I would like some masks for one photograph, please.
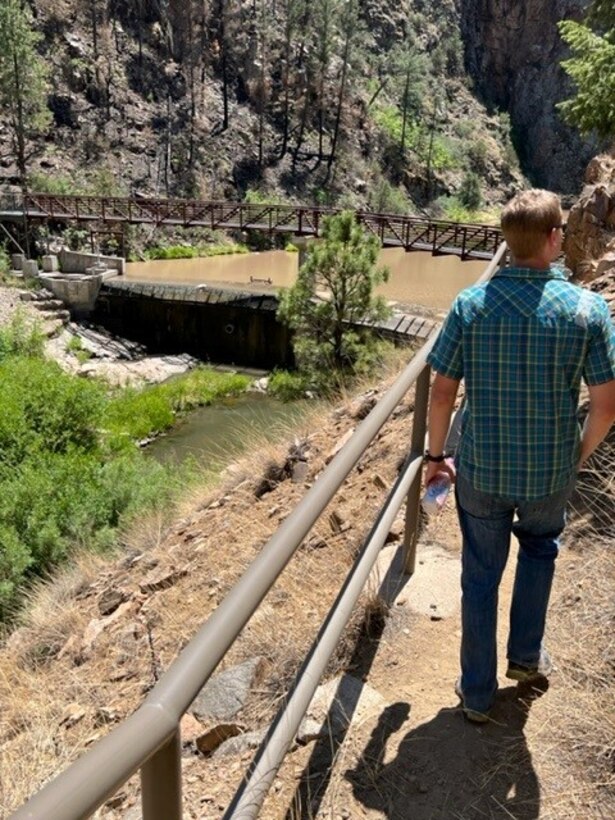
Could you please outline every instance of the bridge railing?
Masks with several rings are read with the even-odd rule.
[[[242,231],[258,230],[270,233],[292,233],[302,236],[320,236],[323,217],[339,213],[339,209],[311,206],[259,203],[236,203],[195,200],[131,197],[74,196],[29,192],[22,198],[13,198],[9,211],[21,210],[28,219],[104,222],[123,224],[142,224],[195,226]],[[359,211],[356,215],[357,220],[370,233],[377,236],[383,246],[402,247],[407,250],[424,250],[436,254],[454,253],[464,258],[491,258],[502,241],[501,230],[496,226],[454,222],[423,217]]]
[[[34,796],[12,816],[11,820],[75,820],[88,817],[139,769],[141,773],[143,820],[182,820],[180,720],[342,484],[410,388],[416,384],[410,455],[388,498],[309,655],[282,712],[276,718],[252,768],[250,776],[231,804],[224,818],[256,818],[267,791],[306,710],[320,678],[360,594],[379,549],[402,502],[407,499],[404,544],[406,573],[413,574],[415,564],[422,457],[425,438],[430,370],[426,360],[436,338],[433,334],[288,516],[235,586],[157,683],[139,709]],[[479,281],[488,280],[506,254],[503,244]]]

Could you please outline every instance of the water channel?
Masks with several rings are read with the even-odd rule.
[[[306,411],[302,403],[284,404],[270,397],[256,393],[248,394],[194,411],[177,425],[170,433],[154,442],[149,449],[153,456],[165,462],[180,462],[192,454],[203,466],[227,464],[260,435],[269,434],[278,425],[290,426]],[[174,260],[162,260],[127,264],[126,279],[185,284],[206,283],[211,286],[234,287],[262,292],[273,291],[294,284],[298,268],[298,254],[284,251],[269,251],[240,255]],[[459,258],[451,256],[434,257],[428,253],[407,253],[402,249],[384,249],[380,256],[380,264],[389,267],[390,275],[388,282],[380,286],[379,293],[392,303],[402,305],[410,312],[444,315],[456,294],[476,280],[486,267],[486,263],[479,261],[462,262]]]
[[[293,425],[301,420],[309,405],[308,401],[284,403],[263,393],[249,392],[236,397],[227,398],[212,405],[196,409],[178,423],[168,434],[157,439],[148,446],[148,452],[161,462],[171,464],[179,464],[189,457],[196,458],[201,466],[213,470],[221,469],[244,452],[248,451],[265,438],[275,440],[277,431],[290,431]]]

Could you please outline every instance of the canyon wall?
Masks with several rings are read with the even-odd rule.
[[[508,111],[511,118],[514,142],[524,170],[534,184],[568,193],[576,193],[581,183],[584,166],[598,148],[594,142],[580,138],[575,130],[563,124],[555,106],[570,94],[571,86],[559,63],[566,55],[566,48],[557,31],[556,21],[566,18],[581,19],[589,0],[459,0],[467,67],[477,91],[487,104]]]

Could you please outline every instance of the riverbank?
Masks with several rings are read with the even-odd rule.
[[[0,622],[14,619],[30,584],[52,573],[81,549],[99,553],[115,549],[122,526],[154,509],[172,509],[175,499],[198,477],[212,468],[208,465],[200,467],[193,461],[171,467],[154,462],[137,445],[172,427],[180,416],[189,410],[245,391],[252,379],[236,373],[218,372],[199,366],[173,381],[141,388],[113,386],[99,379],[85,379],[66,372],[45,353],[45,337],[39,332],[37,317],[22,310],[5,292],[3,302],[6,324],[0,326],[0,442],[2,454],[0,461]]]

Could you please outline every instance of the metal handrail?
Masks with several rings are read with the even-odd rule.
[[[181,820],[180,720],[346,478],[409,389],[420,376],[425,388],[426,360],[435,340],[435,333],[415,356],[272,537],[223,601],[157,683],[139,709],[35,795],[12,816],[10,820],[80,820],[88,817],[141,767],[143,820]],[[404,474],[410,485],[405,543],[407,548],[406,570],[413,570],[420,473],[415,459]],[[503,243],[480,280],[489,279],[503,257],[506,249]],[[427,395],[423,388],[422,409],[415,405],[415,412],[422,415],[423,438]],[[422,431],[414,429],[412,451],[416,454]]]
[[[412,487],[420,487],[421,470],[429,383],[429,365],[424,363],[417,376],[417,386],[415,398],[415,414],[410,454],[386,500],[339,594],[319,632],[284,704],[274,719],[267,734],[256,753],[247,778],[240,785],[222,820],[253,820],[258,816],[260,809],[302,721],[329,661],[345,628],[398,512],[405,498],[409,499],[406,520],[406,548],[410,547],[406,555],[405,565],[406,573],[410,575],[414,572],[416,537],[418,526],[418,493],[414,504],[409,500]],[[506,248],[500,248],[498,254],[476,284],[490,279]],[[423,350],[431,348],[435,339],[435,334],[413,360],[422,359]],[[408,543],[410,533],[415,537]]]
[[[99,221],[126,224],[176,224],[245,230],[260,230],[269,233],[297,233],[302,236],[320,236],[322,217],[338,214],[341,209],[291,204],[231,202],[207,200],[91,196],[87,195],[60,195],[45,193],[27,192],[13,199],[10,211],[4,211],[0,203],[0,217],[11,218],[21,214],[25,220]],[[501,228],[492,225],[454,222],[413,215],[400,215],[359,210],[355,214],[357,222],[379,239],[383,246],[403,247],[407,250],[430,250],[435,253],[457,252],[460,245],[462,258],[473,256],[485,257],[494,253],[502,239]],[[469,232],[475,238],[471,251],[466,249],[466,237]]]
[[[420,475],[423,459],[421,454],[413,454],[404,467],[375,522],[364,546],[343,586],[312,647],[283,708],[276,717],[255,758],[248,780],[242,783],[225,814],[223,820],[251,820],[257,816],[263,801],[281,765],[291,743],[311,702],[328,662],[340,639],[398,512],[407,495],[412,482]]]

